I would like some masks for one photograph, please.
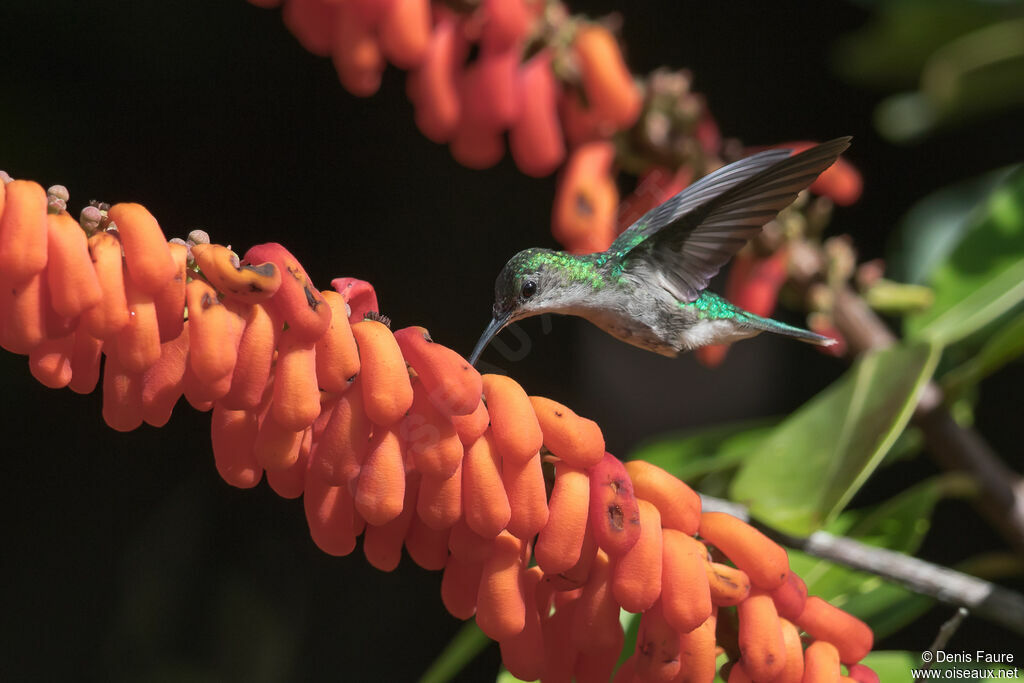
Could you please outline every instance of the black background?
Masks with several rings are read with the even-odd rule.
[[[15,176],[68,185],[75,214],[88,199],[144,202],[171,237],[201,226],[238,250],[271,239],[288,245],[322,287],[337,275],[370,279],[395,326],[424,324],[440,342],[467,353],[489,317],[493,278],[508,256],[526,246],[553,246],[548,227],[554,180],[522,177],[508,159],[488,172],[467,171],[416,131],[401,72],[388,70],[379,95],[360,101],[339,87],[329,61],[305,53],[281,25],[279,14],[236,1],[1,3],[0,166]],[[361,557],[327,558],[308,539],[300,502],[280,500],[265,486],[242,492],[221,483],[212,465],[207,418],[182,403],[168,427],[118,434],[102,425],[99,397],[44,390],[31,379],[22,357],[0,356],[4,548],[0,555],[0,678],[7,680],[414,680],[460,627],[444,610],[439,597],[440,576],[417,569],[407,558],[392,575],[375,571]],[[871,109],[881,95],[845,84],[832,75],[827,56],[836,37],[865,23],[865,11],[845,2],[702,3],[646,1],[628,3],[623,33],[633,71],[646,72],[662,64],[691,67],[723,131],[752,145],[854,134],[853,160],[866,174],[866,191],[859,205],[838,211],[831,230],[853,233],[864,258],[880,256],[893,225],[912,202],[942,185],[1019,159],[1023,134],[1010,114],[903,149],[886,144],[870,128]],[[522,325],[533,345],[524,360],[503,365],[532,392],[553,397],[602,423],[611,451],[624,455],[642,438],[673,428],[790,412],[838,375],[843,365],[799,344],[765,336],[736,346],[721,370],[707,371],[690,356],[673,362],[611,342],[575,319],[533,320]],[[952,562],[1001,544],[964,503],[943,503],[923,553],[931,559]],[[1017,411],[1010,399],[1023,378],[1019,365],[983,386],[978,427],[1001,453],[1019,453],[1020,426],[1006,423]],[[933,471],[919,462],[876,476],[861,502],[892,494]],[[957,649],[1009,650],[1012,637],[972,619],[958,635]],[[882,646],[919,650],[928,644],[948,610],[938,610]],[[463,675],[464,680],[491,680],[499,659],[494,646]],[[626,6],[609,1],[572,3],[573,9],[597,16]]]

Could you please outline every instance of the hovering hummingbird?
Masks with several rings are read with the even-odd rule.
[[[468,360],[474,364],[487,345],[504,328],[517,320],[545,313],[579,316],[626,343],[669,357],[709,344],[728,343],[768,331],[822,346],[834,345],[835,340],[745,311],[705,288],[728,260],[840,156],[852,138],[843,136],[790,157],[790,150],[769,150],[747,157],[709,174],[643,216],[619,236],[605,252],[582,255],[536,248],[520,251],[508,261],[496,279],[493,317]]]

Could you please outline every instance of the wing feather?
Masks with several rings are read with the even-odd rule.
[[[786,150],[771,150],[746,158],[710,174],[642,217],[615,241],[608,251],[627,262],[642,259],[650,264],[664,287],[681,301],[694,301],[725,263],[803,190],[828,168],[849,145],[850,137],[844,137],[824,143],[793,156]]]

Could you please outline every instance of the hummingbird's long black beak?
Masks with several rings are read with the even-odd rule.
[[[483,351],[491,341],[510,321],[511,315],[506,315],[499,317],[494,317],[482,334],[474,349],[468,359],[471,365],[474,366]]]

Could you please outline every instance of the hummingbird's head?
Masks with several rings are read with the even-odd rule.
[[[551,250],[534,248],[520,251],[508,261],[496,279],[494,304],[492,310],[492,320],[482,335],[469,359],[473,365],[479,356],[493,338],[505,327],[515,321],[556,309],[561,280],[559,262],[565,259],[565,255]]]

